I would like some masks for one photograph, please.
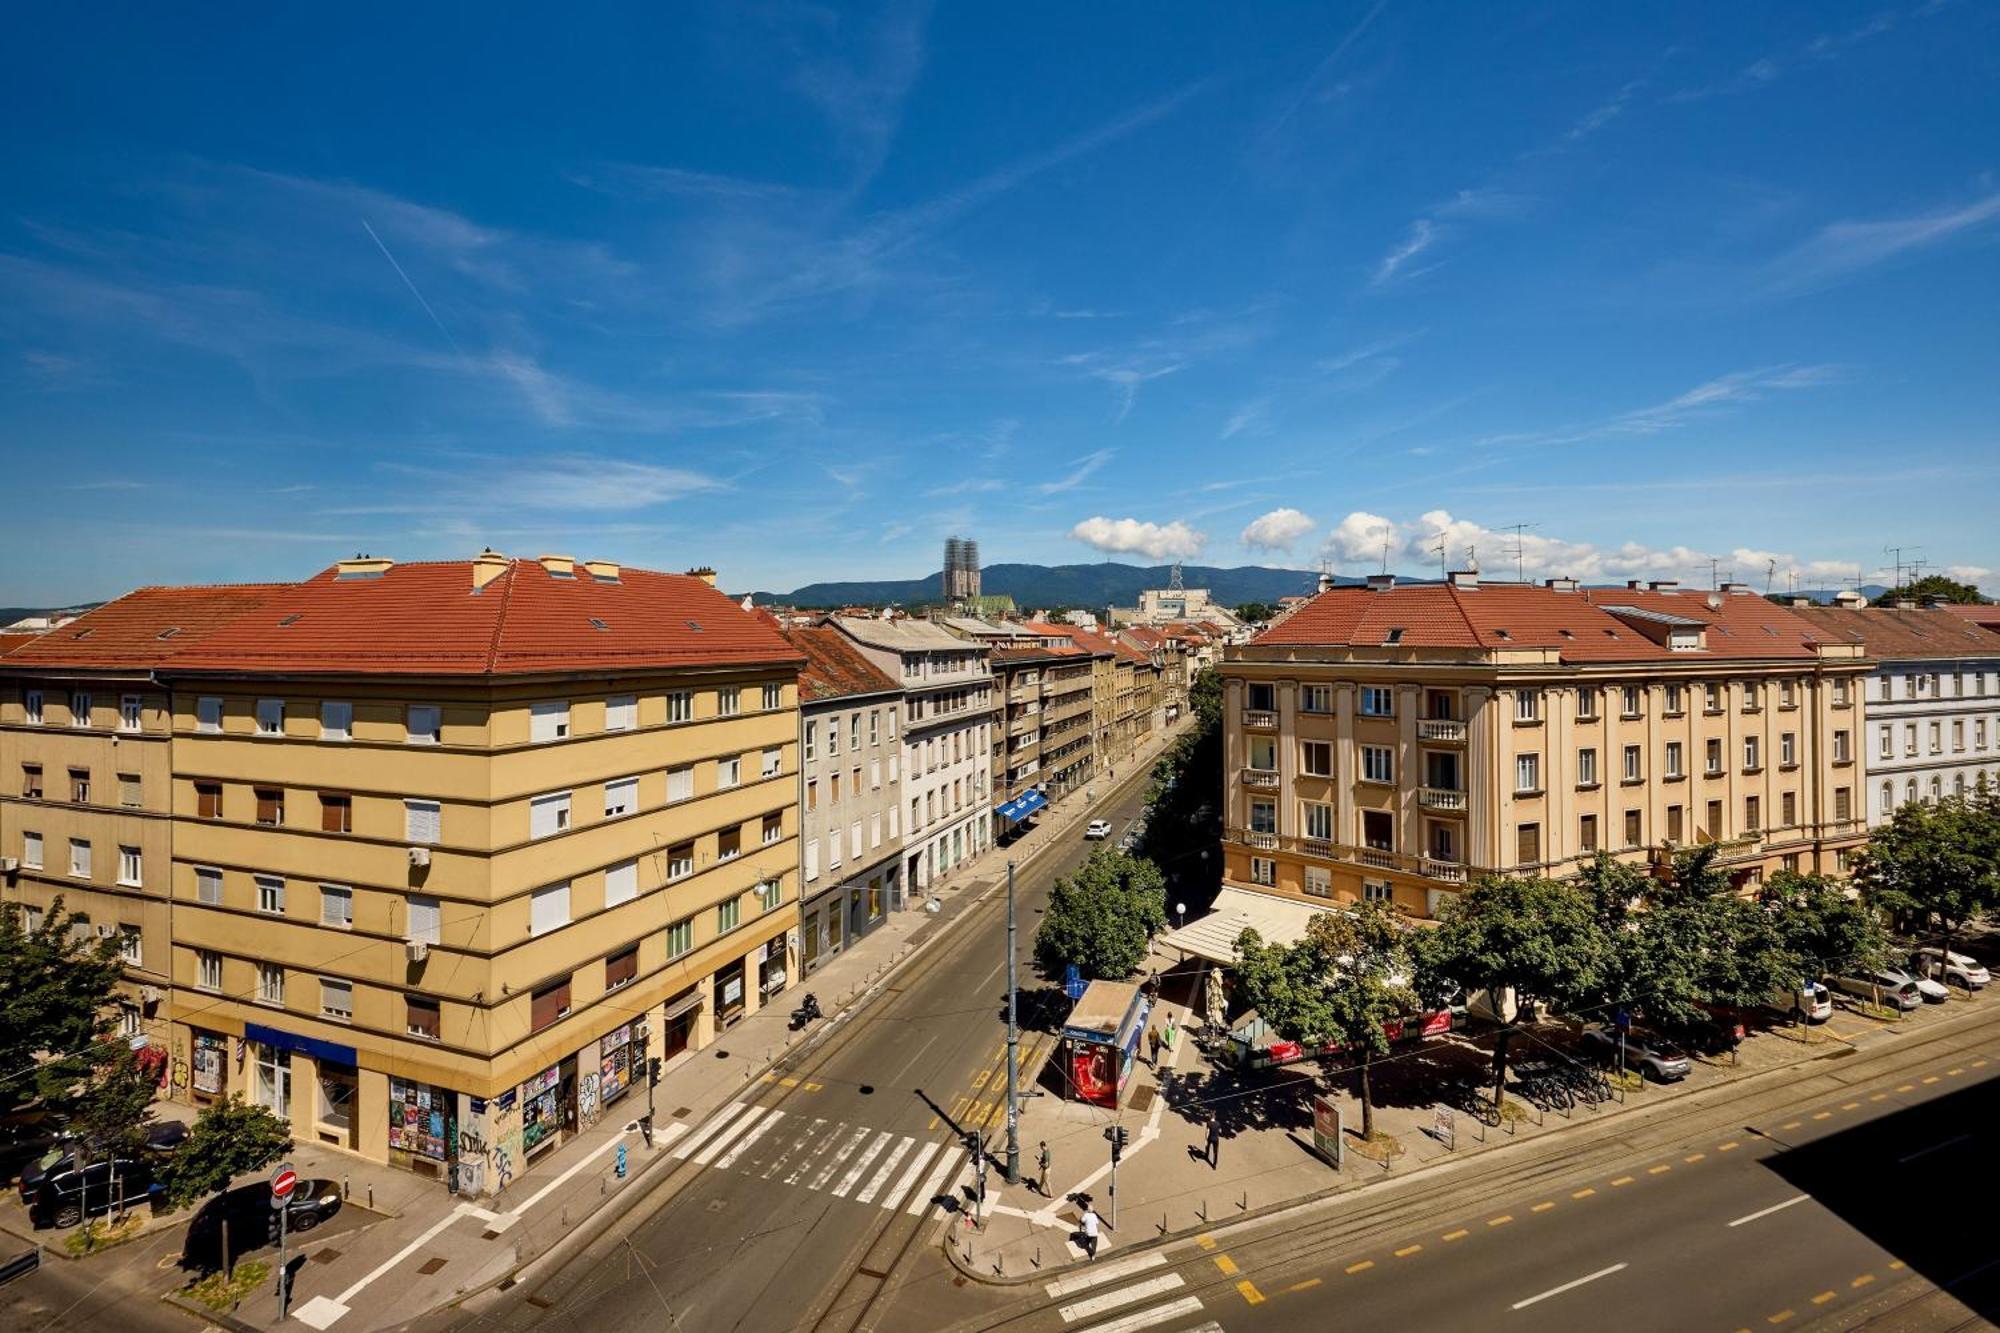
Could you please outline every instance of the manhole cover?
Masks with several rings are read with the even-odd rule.
[[[340,1251],[330,1248],[325,1248],[309,1256],[313,1263],[328,1263],[340,1257]]]
[[[421,1265],[418,1270],[420,1274],[428,1276],[436,1273],[444,1267],[448,1261],[439,1257],[433,1257]]]
[[[715,1057],[719,1060],[728,1058],[728,1051],[719,1048],[715,1053]]]
[[[1134,1093],[1131,1103],[1131,1109],[1135,1112],[1145,1112],[1149,1111],[1157,1095],[1157,1090],[1151,1086],[1142,1086]]]
[[[692,1107],[683,1106],[675,1109],[672,1113],[673,1118],[683,1120],[692,1114]]]
[[[863,1095],[872,1095],[875,1090],[873,1086],[865,1084],[859,1086],[859,1092]]]

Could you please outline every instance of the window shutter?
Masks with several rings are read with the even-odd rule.
[[[533,891],[531,902],[531,936],[538,936],[568,924],[570,917],[570,886],[566,882]]]
[[[441,807],[438,801],[406,800],[406,820],[408,840],[413,843],[430,844],[438,842],[441,836]]]
[[[531,1028],[538,1031],[551,1025],[567,1015],[571,1006],[571,983],[568,977],[534,993],[531,1002]]]
[[[607,990],[622,986],[637,978],[637,946],[629,946],[618,953],[607,958],[605,965],[605,986]]]
[[[441,1037],[441,1011],[438,1001],[411,996],[406,998],[406,1027],[411,1034],[436,1039]]]
[[[636,897],[638,885],[638,870],[636,861],[628,861],[606,869],[605,902],[608,908],[631,900]]]
[[[423,896],[412,896],[407,900],[408,930],[408,940],[436,945],[440,942],[441,914],[439,899]]]

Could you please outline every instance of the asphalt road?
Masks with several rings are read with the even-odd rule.
[[[2000,1320],[2000,1232],[1991,1217],[2000,1195],[2000,1021],[1987,1022],[1949,1042],[1883,1046],[1817,1071],[1796,1099],[1783,1088],[1712,1113],[1660,1118],[1620,1136],[1609,1122],[1596,1143],[1554,1142],[1538,1166],[1528,1158],[1491,1183],[1470,1171],[1420,1204],[1386,1209],[1380,1226],[1338,1219],[1233,1228],[1205,1246],[1185,1242],[1090,1286],[1035,1294],[1009,1315],[975,1322],[1022,1333],[1208,1329],[1245,1333],[1388,1327],[1434,1330],[1756,1329],[1822,1326],[1912,1329],[1982,1327]],[[1357,1215],[1373,1206],[1366,1194],[1351,1197]]]
[[[1004,850],[970,870],[970,879],[993,881],[989,897],[958,910],[972,914],[888,976],[885,991],[765,1081],[748,1086],[742,1111],[714,1117],[673,1143],[664,1203],[611,1249],[597,1247],[543,1282],[523,1285],[496,1307],[458,1326],[514,1330],[579,1329],[608,1333],[669,1328],[708,1333],[852,1328],[873,1317],[893,1273],[934,1231],[943,1205],[927,1203],[926,1185],[949,1191],[963,1155],[949,1123],[986,1128],[997,1149],[1004,1140],[1005,953]],[[1084,842],[1080,819],[1069,843],[1049,849],[1016,876],[1023,993],[1039,984],[1027,962],[1041,907],[1055,878],[1075,868],[1097,844]],[[1113,820],[1115,839],[1139,813],[1148,770],[1136,766],[1116,784],[1100,782],[1097,814]],[[1047,1052],[1046,1035],[1031,1043],[1024,1031],[1023,1062]]]

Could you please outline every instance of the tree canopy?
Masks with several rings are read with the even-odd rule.
[[[1151,936],[1166,926],[1165,879],[1158,867],[1149,860],[1099,848],[1074,874],[1057,880],[1034,939],[1034,958],[1044,976],[1059,977],[1068,964],[1075,964],[1086,978],[1122,980],[1138,969],[1146,957]]]
[[[1760,897],[1771,908],[1784,948],[1798,962],[1801,981],[1880,965],[1886,952],[1887,940],[1879,915],[1862,901],[1847,894],[1840,883],[1827,876],[1780,871],[1769,878]]]
[[[175,1151],[165,1171],[164,1182],[170,1207],[185,1207],[228,1187],[236,1176],[266,1167],[282,1159],[290,1151],[292,1142],[287,1123],[261,1106],[250,1105],[233,1095],[204,1108],[195,1121],[185,1142]]]
[[[1854,877],[1871,904],[1897,914],[1917,928],[1935,931],[1945,949],[1966,924],[1990,911],[2000,900],[2000,793],[1984,788],[1966,796],[1949,795],[1934,801],[1909,801],[1898,807],[1888,825],[1876,830]]]
[[[110,1034],[109,1004],[123,970],[115,941],[84,933],[85,920],[66,910],[58,897],[35,929],[28,929],[21,904],[0,906],[0,1052],[0,1117],[33,1105],[63,1117],[73,1112],[96,1070],[116,1056],[124,1046]]]
[[[1874,606],[1889,606],[1900,600],[1921,601],[1928,598],[1942,602],[1960,604],[1979,604],[1986,601],[1977,586],[1957,581],[1941,574],[1926,575],[1885,591],[1874,600]]]

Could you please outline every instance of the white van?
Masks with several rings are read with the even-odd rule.
[[[1830,992],[1825,985],[1817,982],[1805,982],[1795,989],[1789,988],[1774,992],[1765,1003],[1765,1007],[1785,1015],[1810,1023],[1821,1023],[1830,1018],[1834,1010]]]

